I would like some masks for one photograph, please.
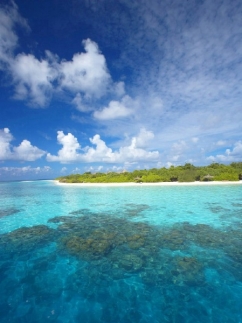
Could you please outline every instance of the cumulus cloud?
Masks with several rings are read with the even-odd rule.
[[[58,156],[54,156],[49,153],[47,155],[47,160],[52,162],[57,161],[66,162],[64,163],[72,162],[78,160],[78,155],[79,157],[78,151],[81,147],[77,140],[76,136],[75,138],[70,132],[66,136],[63,131],[58,131],[57,134],[57,142],[64,147],[58,151]]]
[[[79,53],[74,55],[71,61],[62,61],[59,66],[60,74],[60,86],[69,90],[73,92],[81,91],[87,96],[93,96],[100,97],[105,91],[110,80],[110,76],[107,69],[105,57],[100,53],[99,49],[97,44],[89,39],[83,41],[84,48],[87,53]]]
[[[16,25],[20,25],[29,31],[27,23],[18,12],[18,8],[13,1],[9,6],[0,7],[0,67],[11,77],[14,88],[14,98],[18,100],[22,100],[26,101],[28,105],[35,107],[46,107],[49,103],[53,95],[68,92],[68,97],[75,96],[70,101],[79,111],[85,113],[94,110],[90,103],[90,99],[95,100],[100,98],[108,92],[113,94],[119,97],[125,95],[125,86],[124,82],[113,82],[109,73],[104,55],[100,51],[97,43],[89,39],[83,40],[84,52],[74,54],[71,60],[62,60],[56,55],[47,50],[45,52],[45,56],[39,59],[32,54],[20,53],[16,55],[15,52],[18,46],[18,37],[15,30]],[[124,117],[132,113],[125,105],[124,100],[121,102],[115,101],[111,101],[109,105],[101,111],[97,111],[96,118],[102,120]]]
[[[24,139],[18,147],[13,147],[13,154],[17,160],[31,161],[35,161],[35,160],[40,158],[46,153],[35,146],[32,146],[30,141]]]
[[[74,55],[71,61],[67,61],[63,60],[59,62],[57,57],[48,51],[46,57],[40,60],[31,54],[19,54],[9,63],[9,72],[11,73],[15,86],[15,98],[21,100],[26,100],[31,104],[35,106],[43,107],[47,105],[52,95],[57,92],[66,90],[75,95],[71,103],[75,105],[77,109],[83,112],[89,111],[89,108],[85,107],[81,93],[86,98],[100,98],[106,91],[111,78],[107,69],[104,56],[99,52],[98,45],[89,39],[83,41],[86,53],[78,53]]]
[[[30,141],[26,140],[22,141],[19,146],[12,146],[10,142],[14,139],[8,128],[3,128],[5,129],[0,129],[0,160],[3,161],[9,160],[28,161],[34,161],[42,157],[45,153],[46,152],[32,145]]]
[[[119,163],[139,161],[154,161],[158,160],[159,156],[159,151],[150,151],[140,148],[145,146],[147,141],[153,139],[154,136],[152,132],[146,131],[145,129],[141,129],[141,130],[137,137],[133,137],[130,144],[126,146],[120,147],[118,150],[114,151],[109,147],[106,144],[101,138],[99,134],[97,134],[92,138],[90,138],[90,142],[93,146],[90,147],[88,146],[82,149],[82,152],[80,152],[81,147],[76,137],[75,137],[69,132],[66,136],[62,131],[58,131],[57,136],[58,143],[62,144],[63,147],[58,151],[58,155],[47,154],[47,160],[51,162],[58,161],[62,163],[81,162],[96,162],[115,163]],[[145,141],[145,134],[147,134],[147,137]]]
[[[23,53],[15,55],[14,51],[16,50],[18,43],[18,38],[15,29],[16,24],[21,25],[28,29],[28,25],[18,12],[18,8],[13,1],[10,6],[0,7],[0,67],[8,73],[12,78],[15,89],[14,98],[20,100],[25,100],[31,105],[38,107],[43,107],[47,105],[53,93],[61,91],[67,91],[73,94],[77,95],[72,102],[82,111],[87,112],[80,104],[80,93],[84,94],[85,99],[90,97],[99,98],[105,94],[111,82],[111,78],[106,65],[106,61],[95,42],[89,39],[84,40],[83,44],[85,52],[74,54],[72,60],[69,61],[65,60],[59,61],[58,56],[47,50],[44,58],[40,59],[36,58],[33,54],[27,54]],[[122,83],[113,85],[115,91],[120,93],[125,89]]]
[[[101,110],[97,111],[95,111],[93,115],[94,117],[95,118],[101,120],[108,120],[122,118],[126,117],[132,114],[133,112],[131,108],[126,107],[127,104],[129,104],[130,99],[131,101],[130,97],[126,96],[120,101],[122,102],[116,101],[110,101],[109,105]]]
[[[137,147],[142,148],[146,148],[150,140],[151,140],[155,137],[154,136],[153,132],[149,131],[144,128],[142,128],[139,133],[137,137],[134,137],[133,136],[131,145],[132,145],[137,148]]]
[[[57,74],[53,67],[49,63],[47,60],[40,60],[36,59],[33,55],[19,54],[15,58],[12,62],[10,67],[12,75],[15,85],[15,98],[21,100],[27,100],[32,105],[41,107],[45,106],[48,102],[51,96],[52,92],[52,82],[55,78]]]
[[[211,162],[226,162],[241,161],[242,157],[242,141],[237,141],[239,142],[235,142],[234,146],[230,149],[226,149],[224,154],[218,154],[214,156],[210,155],[212,156],[207,157],[207,160]]]
[[[234,146],[232,150],[228,149],[226,150],[226,154],[231,155],[229,156],[241,157],[242,155],[242,141],[239,141],[235,143]]]

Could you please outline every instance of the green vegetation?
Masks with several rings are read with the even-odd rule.
[[[208,181],[235,181],[242,180],[242,162],[234,162],[229,165],[225,165],[217,163],[213,163],[207,166],[197,167],[187,162],[184,166],[172,166],[169,168],[154,168],[147,170],[135,170],[132,172],[126,172],[118,173],[114,172],[104,173],[99,172],[97,173],[86,172],[83,174],[75,174],[59,177],[55,180],[65,183],[105,183],[144,182],[154,183],[157,182],[172,182],[176,181],[181,182]]]

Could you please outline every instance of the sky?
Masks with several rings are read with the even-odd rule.
[[[9,180],[49,179],[73,173],[117,171],[166,167],[191,163],[197,166],[207,165],[215,162],[228,164],[242,160],[242,2],[238,0],[148,0],[20,0],[10,1],[2,0],[0,6],[0,181]]]

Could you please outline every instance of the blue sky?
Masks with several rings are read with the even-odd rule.
[[[188,162],[198,165],[206,165],[212,162],[228,163],[242,160],[242,4],[240,0],[169,1],[151,0],[68,0],[18,0],[14,1],[2,1],[0,7],[0,180],[50,178],[75,172],[94,171],[115,171],[179,165]]]

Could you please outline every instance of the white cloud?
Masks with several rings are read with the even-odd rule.
[[[154,136],[153,132],[149,131],[148,131],[144,128],[142,128],[139,133],[137,137],[133,137],[132,140],[132,145],[135,147],[143,148],[147,147],[148,144],[150,140],[151,140],[155,137]]]
[[[15,57],[14,52],[18,45],[18,38],[14,30],[17,25],[22,27],[28,31],[29,29],[26,20],[22,18],[18,12],[18,9],[15,3],[11,0],[11,5],[0,8],[0,67],[12,76],[14,87],[15,85],[15,98],[21,100],[29,100],[30,105],[41,106],[46,105],[52,89],[51,81],[53,78],[53,71],[47,60],[42,60],[40,61],[32,55],[20,54]]]
[[[0,160],[4,160],[8,158],[11,154],[10,147],[10,143],[13,139],[13,137],[8,128],[3,128],[5,129],[0,129]]]
[[[17,160],[31,161],[35,161],[37,159],[41,158],[45,153],[45,152],[36,147],[31,145],[30,141],[24,139],[18,147],[13,147],[13,154]]]
[[[102,161],[109,162],[107,161],[114,162],[115,158],[115,154],[113,153],[111,148],[107,147],[106,143],[101,139],[99,134],[97,134],[92,138],[90,138],[90,142],[95,146],[97,146],[95,148],[91,147],[88,148],[86,153],[83,157],[85,161],[89,162],[100,161],[98,160]]]
[[[110,77],[109,73],[107,69],[105,57],[100,53],[99,49],[97,44],[89,39],[83,41],[83,43],[86,53],[78,53],[73,56],[72,61],[62,61],[59,66],[60,78],[60,84],[61,88],[67,89],[74,93],[79,92],[83,92],[87,97],[92,96],[101,97],[105,92],[110,81]]]
[[[213,162],[217,161],[218,162],[226,162],[241,161],[242,159],[242,141],[239,141],[234,144],[233,148],[229,149],[226,149],[224,154],[218,154],[214,156],[212,155],[208,157],[207,158],[208,161]]]
[[[242,157],[242,141],[239,141],[235,143],[233,148],[231,151],[230,149],[226,150],[226,153],[231,156],[238,157]]]
[[[66,90],[76,94],[71,103],[75,105],[79,111],[86,112],[90,110],[83,103],[81,93],[87,98],[98,98],[105,94],[109,83],[111,79],[106,66],[106,62],[104,57],[99,51],[97,44],[89,39],[82,42],[87,53],[79,53],[74,55],[72,61],[64,61],[58,62],[58,57],[46,50],[46,59],[39,60],[31,54],[28,55],[23,53],[18,55],[11,61],[9,69],[15,84],[15,98],[21,100],[26,100],[33,105],[43,107],[47,105],[53,93]]]
[[[20,25],[27,29],[29,28],[26,22],[20,15],[17,7],[13,1],[10,6],[0,7],[0,68],[9,74],[12,78],[15,89],[14,98],[20,100],[25,100],[31,105],[38,107],[43,107],[48,104],[52,94],[62,91],[66,91],[76,95],[72,102],[81,111],[87,112],[87,109],[82,106],[78,100],[78,93],[82,93],[85,98],[100,98],[109,90],[109,86],[113,87],[113,92],[121,94],[124,90],[124,84],[121,82],[113,85],[106,64],[105,57],[101,53],[96,43],[89,39],[83,40],[85,53],[75,53],[70,61],[63,60],[59,62],[58,56],[47,50],[45,52],[45,58],[38,59],[32,54],[28,54],[22,53],[15,56],[14,52],[18,44],[18,38],[15,29],[16,25]]]
[[[201,153],[201,149],[199,145],[198,147],[198,140],[191,140],[189,139],[188,141],[182,140],[175,142],[170,146],[172,147],[165,147],[164,156],[164,160],[169,168],[172,165],[178,164],[180,165],[186,163],[192,163],[197,161],[198,160],[193,157],[200,158],[202,161]]]
[[[13,139],[14,139],[8,128],[3,128],[5,129],[0,129],[0,160],[3,161],[9,160],[30,161],[34,161],[42,157],[45,153],[46,152],[42,150],[34,146],[33,147],[29,140],[23,140],[19,146],[15,147],[10,144]]]
[[[78,110],[81,112],[87,112],[93,110],[90,106],[86,105],[83,101],[83,99],[80,93],[77,93],[75,97],[71,102],[76,108]]]
[[[14,31],[14,27],[17,25],[22,27],[26,30],[29,30],[26,20],[21,17],[18,12],[18,9],[15,3],[11,0],[11,5],[3,7],[0,6],[0,69],[1,67],[1,63],[9,63],[12,58],[13,52],[16,48],[18,44],[18,38]]]
[[[117,96],[121,97],[121,96],[125,95],[125,83],[123,81],[119,81],[121,82],[114,83],[114,92]]]
[[[76,138],[70,133],[66,135],[64,135],[63,131],[58,131],[57,134],[57,139],[58,143],[62,145],[64,147],[58,151],[58,156],[54,156],[49,153],[47,155],[47,161],[52,161],[50,162],[58,161],[66,163],[71,162],[78,160],[78,156],[79,156],[77,151],[81,148]]]
[[[33,55],[20,54],[16,56],[15,60],[12,61],[11,66],[12,75],[15,83],[15,98],[21,100],[27,100],[33,105],[42,107],[47,104],[52,93],[52,82],[56,76],[56,71],[52,68],[47,60],[41,60],[36,59]]]
[[[75,137],[70,133],[64,135],[63,131],[58,131],[57,136],[58,143],[62,144],[64,146],[58,152],[57,156],[47,153],[47,160],[51,162],[58,161],[62,163],[81,162],[97,162],[116,163],[120,163],[142,161],[157,161],[159,157],[159,151],[150,151],[140,148],[146,145],[146,141],[152,139],[154,135],[150,132],[143,129],[141,130],[137,137],[133,137],[131,141],[130,145],[121,147],[118,150],[114,151],[109,147],[106,144],[100,137],[97,133],[93,138],[90,138],[90,141],[93,146],[88,148],[88,146],[83,149],[84,153],[78,153],[81,147],[76,137]],[[147,138],[145,140],[144,135],[147,134]]]
[[[157,151],[148,151],[144,149],[140,148],[136,148],[136,147],[132,145],[132,142],[131,145],[126,147],[121,147],[119,151],[119,155],[117,159],[118,162],[133,161],[157,161],[159,158],[159,152]]]
[[[93,114],[96,119],[103,120],[108,120],[122,118],[126,117],[132,114],[133,113],[132,109],[126,107],[126,105],[130,99],[128,96],[125,96],[122,100],[121,102],[117,101],[111,101],[108,106],[103,108],[102,110],[96,111]]]

